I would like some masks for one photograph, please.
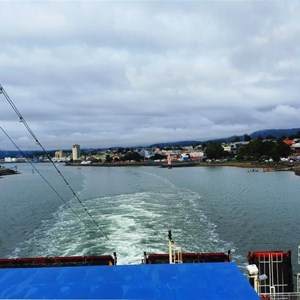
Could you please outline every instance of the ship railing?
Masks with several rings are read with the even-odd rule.
[[[174,264],[183,263],[182,255],[183,251],[182,252],[182,247],[175,245],[174,240],[173,242],[171,230],[170,229],[168,234],[169,242],[168,240],[169,252],[169,262],[170,264]]]
[[[260,299],[263,300],[300,300],[300,293],[296,292],[292,292],[290,293],[285,293],[267,294],[260,294]]]
[[[174,246],[173,244],[172,251],[172,263],[177,264],[175,263],[179,264],[177,263],[183,263],[182,252],[183,254],[182,247],[178,246]]]
[[[266,253],[265,255],[261,255],[259,258],[259,262],[262,263],[282,263],[283,261],[283,253],[277,253],[273,252],[275,253]]]

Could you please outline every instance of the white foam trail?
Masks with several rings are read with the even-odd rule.
[[[90,212],[109,236],[110,240],[105,240],[93,226],[80,206],[76,204],[72,206],[84,221],[91,225],[89,229],[76,219],[70,209],[63,206],[53,215],[53,219],[44,221],[41,227],[36,230],[31,239],[22,245],[31,256],[76,255],[96,255],[117,253],[119,263],[131,264],[140,262],[143,257],[144,250],[148,253],[155,253],[167,252],[167,229],[172,229],[175,240],[182,244],[186,251],[218,251],[230,249],[231,245],[221,240],[216,232],[216,225],[210,222],[199,208],[199,202],[201,198],[197,193],[193,193],[186,190],[174,187],[166,194],[145,192],[91,199],[85,202]]]
[[[29,256],[42,256],[97,255],[110,254],[117,252],[119,263],[131,264],[140,262],[143,257],[144,250],[148,253],[167,253],[167,230],[172,229],[174,239],[188,252],[205,252],[226,251],[233,248],[232,244],[222,241],[217,233],[217,226],[208,219],[201,209],[201,196],[197,193],[178,187],[165,178],[143,171],[136,171],[137,178],[143,173],[141,184],[143,191],[139,192],[93,198],[85,201],[85,205],[103,230],[109,237],[109,241],[104,238],[75,199],[69,203],[72,208],[88,226],[84,226],[74,215],[72,211],[64,205],[55,212],[50,220],[45,220],[33,234],[31,239],[20,245],[20,251],[16,251],[16,255]],[[89,190],[89,182],[86,178],[80,194],[82,199]],[[146,176],[151,179],[147,181]]]

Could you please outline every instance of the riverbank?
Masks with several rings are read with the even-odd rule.
[[[247,162],[241,161],[227,161],[225,162],[213,162],[205,165],[213,166],[217,167],[218,166],[226,166],[233,167],[244,168],[248,169],[248,172],[252,172],[261,170],[264,172],[269,172],[288,171],[292,171],[296,173],[294,174],[300,176],[300,162],[257,162],[245,161]]]
[[[267,169],[270,171],[293,171],[300,168],[300,162],[263,162],[241,161],[216,161],[212,162],[192,161],[187,162],[172,162],[171,167],[208,167],[206,166],[213,167],[225,166],[230,167],[235,167],[251,169]],[[82,164],[79,162],[70,162],[66,163],[66,166],[71,166],[84,167],[88,166],[93,167],[115,167],[138,166],[156,166],[165,168],[170,167],[166,162],[156,162],[145,161],[141,162],[126,162],[104,163],[98,163]]]
[[[300,167],[300,162],[292,162],[294,163],[286,162],[263,162],[243,161],[225,161],[223,162],[216,162],[206,163],[206,165],[215,166],[227,166],[244,168],[257,169],[262,169],[266,168],[271,169],[275,171],[285,171],[283,170],[290,171]]]

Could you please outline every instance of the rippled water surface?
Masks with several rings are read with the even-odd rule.
[[[174,239],[187,251],[221,251],[234,250],[234,259],[242,268],[246,262],[246,255],[249,250],[282,250],[293,249],[294,269],[297,270],[296,259],[300,234],[297,227],[300,209],[300,179],[291,172],[282,172],[266,173],[260,172],[248,173],[246,169],[223,167],[202,167],[163,169],[155,167],[132,167],[114,168],[72,167],[58,166],[89,211],[97,221],[109,240],[97,229],[80,204],[73,197],[51,165],[38,163],[37,167],[70,205],[64,204],[28,164],[18,164],[21,175],[7,176],[0,179],[0,226],[0,257],[52,256],[61,255],[95,255],[117,253],[119,263],[139,263],[145,252],[167,252],[167,230],[172,229]]]

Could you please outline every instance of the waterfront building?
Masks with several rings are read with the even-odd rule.
[[[294,141],[292,139],[286,138],[283,140],[283,144],[284,143],[289,146],[291,147],[294,143]]]
[[[190,156],[190,160],[203,160],[204,154],[204,152],[202,151],[194,151],[189,154]]]
[[[14,158],[10,157],[5,157],[4,160],[5,163],[13,163],[18,161],[17,158],[13,157]]]
[[[142,149],[139,153],[142,157],[147,158],[151,158],[149,157],[154,156],[155,153],[153,151]]]
[[[222,143],[223,150],[226,152],[231,153],[232,148],[231,145],[223,144]]]
[[[294,155],[299,155],[300,153],[300,142],[296,143],[294,143],[291,147],[292,151]]]
[[[249,144],[249,141],[238,141],[240,142],[236,142],[230,143],[231,151],[233,154],[237,154],[238,149],[243,146]]]
[[[78,160],[81,154],[80,153],[80,145],[76,144],[74,146],[73,144],[72,151],[72,156],[73,160]]]
[[[64,156],[64,154],[62,150],[58,150],[60,151],[56,151],[55,154],[55,158],[58,159],[62,159]]]

